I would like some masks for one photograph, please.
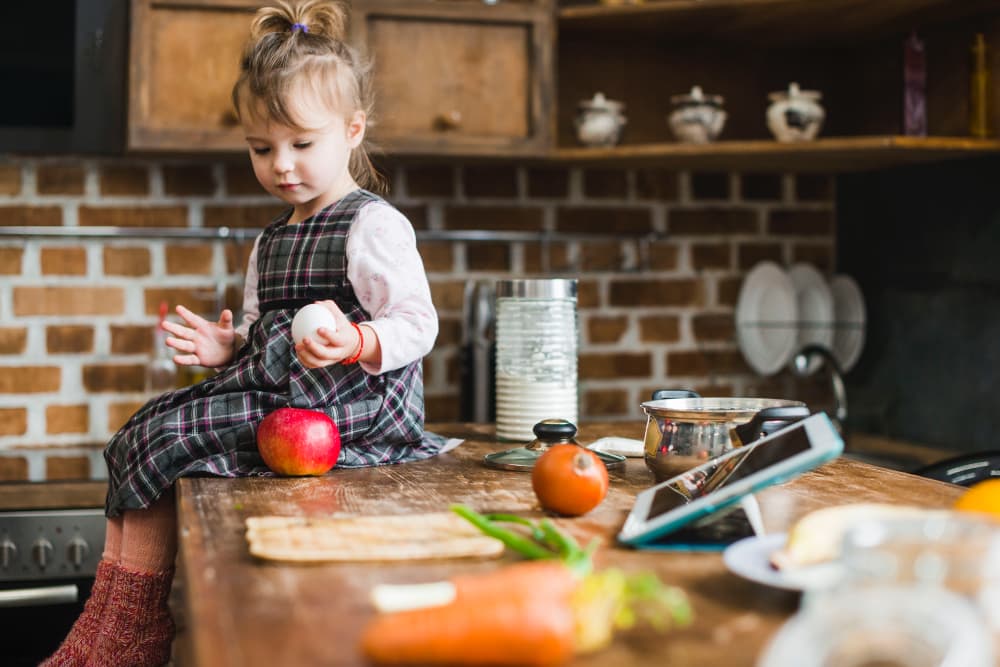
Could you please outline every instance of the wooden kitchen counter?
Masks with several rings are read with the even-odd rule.
[[[491,425],[430,425],[437,432],[467,440],[448,454],[417,463],[355,470],[335,469],[321,478],[183,479],[178,486],[180,564],[177,584],[182,594],[183,631],[178,639],[176,666],[364,665],[357,644],[361,629],[374,612],[367,595],[376,583],[413,583],[440,579],[457,572],[482,571],[497,567],[495,560],[300,565],[259,561],[249,555],[244,536],[244,520],[253,515],[322,516],[333,514],[368,515],[444,511],[453,503],[465,503],[480,511],[540,516],[527,473],[497,471],[481,465],[482,455],[511,446],[495,442]],[[666,582],[681,586],[691,598],[696,620],[689,628],[657,635],[648,630],[619,633],[610,648],[574,662],[580,665],[646,665],[751,666],[777,627],[798,608],[799,594],[769,588],[734,576],[724,566],[721,554],[638,551],[616,547],[613,540],[632,504],[635,494],[654,482],[641,459],[630,459],[625,471],[612,473],[610,494],[598,508],[582,518],[556,520],[583,543],[596,535],[604,539],[595,561],[598,567],[613,565],[629,570],[652,569]],[[961,492],[961,488],[841,458],[797,479],[758,494],[766,529],[779,532],[801,515],[819,507],[857,501],[892,502],[932,507],[948,507]],[[622,424],[583,425],[578,439],[584,444],[604,435],[622,435]]]

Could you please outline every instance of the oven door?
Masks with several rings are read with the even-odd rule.
[[[4,627],[3,666],[36,665],[56,649],[82,611],[91,589],[103,548],[106,521],[102,509],[71,509],[65,510],[11,511],[0,512],[0,627]]]
[[[23,582],[16,584],[6,583],[0,586],[0,627],[4,628],[3,656],[2,662],[5,667],[35,667],[56,650],[82,611],[85,602],[89,596],[94,579],[90,577],[67,580],[40,580],[27,585]]]

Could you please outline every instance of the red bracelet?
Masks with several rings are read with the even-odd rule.
[[[364,349],[364,337],[360,329],[359,325],[353,322],[349,322],[359,335],[359,346],[357,352],[352,357],[343,359],[341,363],[345,365],[349,365],[357,362],[360,358]]]

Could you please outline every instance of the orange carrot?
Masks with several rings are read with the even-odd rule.
[[[451,580],[456,590],[456,601],[479,599],[497,600],[512,596],[538,596],[562,600],[568,599],[580,584],[580,578],[560,561],[521,561],[489,572],[456,576]]]
[[[575,654],[599,650],[611,643],[615,629],[630,627],[639,619],[661,628],[689,623],[691,610],[683,591],[663,585],[654,573],[626,573],[614,568],[592,572],[591,547],[585,550],[545,519],[538,523],[502,515],[483,516],[461,505],[452,508],[486,533],[532,559],[485,573],[459,576],[449,581],[399,586],[377,585],[371,594],[376,607],[385,611],[368,623],[361,640],[362,652],[372,662],[386,664],[442,664],[551,666],[567,661]],[[497,525],[497,521],[522,523],[532,528],[530,539]]]
[[[580,581],[570,569],[557,562],[538,561],[518,563],[486,574],[461,576],[453,580],[456,592],[454,601],[445,605],[379,615],[367,627],[362,638],[362,651],[372,662],[388,664],[556,665],[569,659],[575,652],[574,613],[570,600]]]

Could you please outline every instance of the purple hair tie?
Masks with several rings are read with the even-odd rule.
[[[304,33],[308,33],[310,28],[305,24],[296,22],[292,24],[291,28],[291,32],[294,33],[300,31]]]

